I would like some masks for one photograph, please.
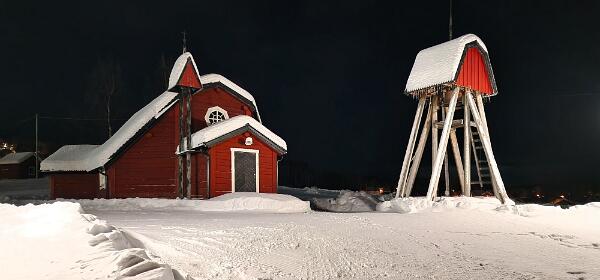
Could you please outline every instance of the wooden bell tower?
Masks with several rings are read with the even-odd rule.
[[[192,121],[192,111],[191,104],[192,94],[202,89],[202,85],[198,71],[194,60],[190,53],[186,51],[184,36],[184,52],[176,61],[169,78],[169,91],[178,93],[179,111],[179,129],[178,174],[178,196],[181,198],[191,198],[191,150],[187,147],[191,147]]]
[[[429,200],[435,199],[439,192],[438,188],[442,170],[444,171],[444,195],[450,195],[450,179],[448,157],[448,147],[449,141],[461,188],[461,194],[465,196],[482,195],[488,189],[504,204],[513,204],[506,192],[502,178],[493,153],[484,107],[484,100],[496,95],[497,89],[486,46],[477,36],[469,34],[423,50],[418,53],[407,83],[405,93],[419,100],[403,163],[397,188],[396,197],[405,197],[410,196],[429,136],[431,134],[432,165],[427,194]]]

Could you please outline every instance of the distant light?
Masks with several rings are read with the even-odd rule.
[[[384,192],[384,188],[380,187],[378,190],[379,194],[383,194]]]
[[[566,197],[564,195],[560,195],[560,197],[564,199]]]

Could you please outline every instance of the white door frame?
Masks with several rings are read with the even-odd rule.
[[[256,183],[256,191],[258,194],[260,189],[259,182],[260,182],[259,177],[259,161],[260,159],[259,154],[259,150],[252,149],[236,148],[231,148],[231,179],[232,193],[236,191],[235,188],[235,152],[243,152],[254,153],[256,158],[255,165],[256,163],[256,177],[255,175]]]

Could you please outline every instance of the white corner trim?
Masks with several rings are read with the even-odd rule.
[[[260,182],[259,178],[260,176],[259,163],[260,161],[259,150],[252,149],[234,148],[230,148],[231,152],[231,182],[232,190],[231,188],[232,193],[236,192],[235,187],[235,152],[243,152],[254,153],[256,157],[256,162],[255,160],[256,168],[256,177],[255,175],[256,183],[256,192],[259,193],[260,187],[259,182]]]
[[[221,113],[224,115],[225,119],[229,119],[228,112],[224,109],[219,106],[214,106],[209,108],[208,108],[206,113],[205,114],[205,121],[207,125],[211,125],[210,120],[209,122],[209,117],[211,113],[216,111]]]

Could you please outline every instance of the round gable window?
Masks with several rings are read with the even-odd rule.
[[[207,112],[205,116],[205,120],[207,124],[207,125],[211,125],[229,118],[227,111],[222,108],[218,106],[216,106],[208,108]]]

